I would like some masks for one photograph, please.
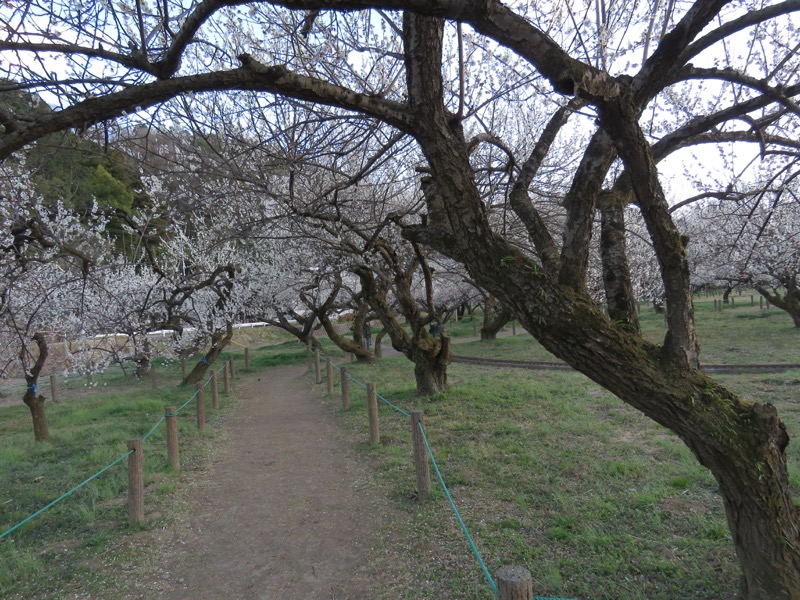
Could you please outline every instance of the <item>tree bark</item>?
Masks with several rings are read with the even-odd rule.
[[[511,312],[503,305],[498,309],[495,297],[490,295],[486,299],[484,305],[484,314],[483,323],[480,329],[480,337],[481,341],[496,339],[498,332],[511,320],[512,316]]]
[[[626,240],[624,206],[621,198],[612,197],[604,198],[600,205],[601,219],[601,252],[603,279],[606,300],[611,321],[628,329],[631,333],[639,334],[640,330],[626,249]]]
[[[743,401],[697,369],[697,348],[685,249],[667,210],[650,154],[635,155],[643,149],[641,135],[619,121],[632,115],[600,113],[603,119],[610,118],[622,129],[615,132],[615,146],[631,168],[632,185],[645,217],[651,237],[658,241],[657,251],[667,292],[669,331],[661,348],[614,324],[579,287],[557,280],[508,242],[493,233],[472,175],[464,134],[445,119],[442,99],[430,95],[431,86],[417,88],[429,112],[420,111],[422,123],[416,136],[430,164],[432,176],[424,179],[422,187],[428,207],[427,225],[407,227],[403,235],[417,242],[424,243],[465,264],[474,282],[508,306],[524,327],[548,350],[660,424],[676,433],[717,480],[751,600],[800,600],[800,534],[788,482],[785,449],[789,438],[772,405]],[[631,148],[623,148],[622,140],[628,133],[634,137]],[[415,16],[417,28],[426,29],[424,19]],[[436,36],[435,29],[429,27],[426,36]],[[657,197],[644,197],[652,191]]]
[[[225,332],[216,332],[212,337],[211,346],[208,351],[198,363],[193,368],[189,374],[182,380],[182,385],[195,385],[205,380],[208,369],[215,363],[221,353],[229,344],[233,336],[233,328],[231,323],[227,323]]]
[[[800,328],[800,287],[798,287],[796,276],[787,276],[781,279],[785,289],[783,297],[776,291],[772,293],[764,287],[756,285],[756,290],[769,302],[776,307],[786,312],[792,319],[795,327]]]
[[[38,380],[49,354],[49,349],[44,334],[36,333],[32,338],[37,345],[38,355],[33,366],[29,369],[25,368],[27,349],[23,348],[20,354],[21,361],[25,370],[26,390],[23,396],[23,401],[29,408],[31,413],[34,437],[37,442],[46,441],[49,437],[49,430],[44,407],[46,400],[45,395],[38,395]]]

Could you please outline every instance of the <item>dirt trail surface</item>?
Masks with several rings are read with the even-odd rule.
[[[309,388],[300,366],[273,369],[234,381],[240,405],[225,424],[228,439],[207,472],[195,478],[189,497],[189,511],[166,540],[159,590],[152,590],[145,597],[167,599],[233,599],[316,600],[365,599],[379,596],[372,588],[371,569],[376,569],[372,556],[379,518],[388,502],[367,484],[364,464],[359,463],[334,423],[331,408],[322,404],[318,392]]]

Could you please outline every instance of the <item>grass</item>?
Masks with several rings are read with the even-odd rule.
[[[740,298],[735,308],[726,307],[723,312],[714,312],[714,299],[701,297],[694,300],[698,335],[701,351],[700,357],[703,364],[800,364],[800,329],[794,327],[786,313],[777,309],[759,310],[757,297],[751,308],[748,295]],[[555,357],[527,334],[521,327],[516,327],[517,335],[507,339],[503,337],[478,344],[459,344],[454,347],[454,353],[460,355],[538,361],[558,361]],[[656,344],[660,344],[666,331],[663,315],[657,314],[652,308],[643,304],[639,315],[643,336]],[[463,337],[465,330],[472,331],[471,323],[451,324],[448,331],[452,328],[457,333],[456,338]],[[511,326],[507,324],[505,334],[509,334]],[[774,344],[773,339],[780,339],[782,343]]]
[[[127,440],[145,435],[158,421],[168,405],[180,406],[190,397],[192,391],[174,386],[179,377],[178,366],[159,370],[159,385],[156,389],[148,381],[136,382],[108,375],[102,387],[85,387],[59,381],[62,400],[58,404],[48,403],[46,408],[51,435],[46,443],[33,442],[29,411],[24,405],[0,408],[0,533],[5,531],[113,462],[127,451]],[[126,461],[121,462],[0,541],[0,598],[60,598],[78,590],[92,597],[124,597],[124,590],[115,589],[114,575],[104,566],[104,555],[129,534],[126,505],[127,475]],[[179,476],[166,462],[165,429],[162,423],[145,442],[145,483],[149,514],[156,515],[148,527],[164,526],[164,517],[158,516],[160,506],[176,489]],[[207,408],[209,426],[200,434],[196,428],[194,403],[189,403],[178,417],[183,473],[190,473],[202,467],[217,434],[214,427],[219,417]]]
[[[739,597],[739,569],[716,484],[680,440],[577,373],[484,368],[455,364],[449,369],[452,391],[426,399],[415,397],[412,365],[403,359],[386,359],[378,366],[348,365],[348,370],[362,381],[374,381],[380,393],[405,410],[424,409],[426,417],[426,432],[451,493],[491,572],[506,564],[522,564],[533,573],[536,596],[620,600],[691,598],[704,600]],[[386,523],[384,536],[395,544],[385,550],[415,577],[392,581],[391,596],[402,598],[490,599],[492,595],[436,483],[432,500],[422,508],[411,499],[414,481],[407,419],[385,406],[381,408],[382,444],[368,445],[364,393],[359,386],[351,386],[353,398],[349,412],[338,411],[340,421],[375,467],[376,476],[401,510],[401,516]],[[714,362],[799,362],[797,333],[785,315],[773,310],[763,316],[742,318],[749,306],[714,314],[700,303],[697,310],[701,341]],[[791,435],[800,435],[800,371],[780,373],[719,376],[723,383],[742,395],[777,405]],[[519,335],[490,342],[472,342],[456,345],[455,353],[548,360],[544,350],[518,329]],[[793,490],[800,493],[800,453],[794,443],[788,449]],[[663,331],[662,317],[642,311],[643,328],[653,339]]]
[[[599,600],[736,598],[739,590],[738,566],[714,481],[678,439],[575,372],[544,372],[451,365],[451,392],[421,399],[414,394],[413,365],[403,358],[383,359],[377,367],[347,362],[348,371],[363,382],[374,381],[380,393],[404,409],[424,409],[427,435],[452,495],[491,573],[504,564],[523,564],[533,573],[536,595]],[[134,383],[111,371],[95,377],[96,387],[75,379],[63,385],[63,401],[47,405],[52,441],[34,444],[26,407],[0,408],[0,530],[17,522],[125,452],[125,440],[147,433],[169,404],[180,405],[189,392],[174,387],[180,368],[175,363],[159,366],[162,387],[155,391],[148,382]],[[385,598],[487,600],[493,596],[436,482],[431,500],[422,507],[412,499],[414,484],[408,420],[384,405],[381,409],[382,441],[375,446],[368,445],[365,393],[354,383],[350,411],[334,410],[347,438],[373,467],[374,478],[398,508],[396,516],[387,517],[374,559],[388,561]],[[119,465],[0,543],[0,598],[58,598],[78,593],[105,598],[125,598],[126,591],[115,567],[138,558],[127,548],[136,535],[125,523],[125,465]],[[717,314],[701,299],[696,306],[705,362],[799,362],[797,333],[786,316],[775,310],[755,312],[744,306]],[[169,505],[185,478],[203,467],[217,435],[213,419],[202,435],[197,434],[191,403],[181,419],[182,474],[173,473],[166,464],[162,425],[145,445],[149,528],[170,527]],[[744,396],[776,404],[791,435],[800,435],[800,371],[782,373],[719,376],[725,384]],[[491,342],[470,342],[472,322],[447,324],[459,342],[456,353],[549,360],[544,350],[523,332]],[[305,362],[305,348],[283,336],[263,341],[251,334],[251,370]],[[656,341],[663,332],[663,319],[643,306],[642,321],[646,334]],[[800,492],[800,455],[794,443],[789,448],[792,487]],[[242,365],[244,349],[235,345],[224,356]],[[322,344],[338,364],[346,362],[325,338]],[[338,407],[338,384],[329,403]]]

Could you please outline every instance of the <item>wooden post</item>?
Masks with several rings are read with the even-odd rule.
[[[57,378],[53,373],[49,376],[51,391],[51,402],[58,402]]]
[[[185,358],[181,357],[180,360],[181,375],[185,380],[186,374],[186,363]]]
[[[512,335],[515,336],[516,336],[516,321],[512,321]]]
[[[367,383],[367,404],[370,435],[369,440],[371,444],[376,444],[380,443],[380,437],[378,415],[378,409],[376,392],[375,391],[375,383]]]
[[[249,347],[245,347],[244,352],[244,367],[247,371],[248,370],[250,369],[250,360]]]
[[[342,410],[348,410],[350,401],[349,394],[349,378],[346,369],[343,367],[341,367],[340,372],[341,393],[342,405]]]
[[[197,427],[198,431],[202,431],[205,426],[205,409],[204,390],[202,384],[199,384],[197,388],[196,409],[197,423]]]
[[[754,296],[752,295],[750,296],[751,300],[751,307],[754,306]]]
[[[128,450],[133,452],[128,457],[128,511],[129,523],[132,525],[138,525],[144,522],[144,503],[142,439],[128,439]]]
[[[715,299],[713,299],[714,305],[714,312],[717,312],[717,300]]]
[[[231,391],[229,371],[226,363],[223,363],[223,389],[225,394],[229,394]]]
[[[312,366],[313,342],[310,336],[307,343],[307,369],[310,370]]]
[[[763,296],[760,296],[759,301],[759,306],[760,310],[763,310]]]
[[[212,400],[212,408],[215,410],[219,409],[219,401],[218,384],[216,374],[216,372],[212,369],[211,377],[210,382],[211,382]]]
[[[528,570],[523,567],[517,566],[506,566],[498,569],[495,574],[496,581],[498,589],[498,600],[530,600],[534,599],[532,579]]]
[[[179,446],[178,437],[178,427],[176,409],[174,406],[167,406],[165,409],[166,435],[168,461],[171,467],[176,471],[180,470]]]
[[[350,361],[351,363],[355,363],[356,361],[356,357],[355,353],[350,353]]]
[[[733,296],[730,297],[731,304],[731,308],[735,308],[735,297]]]
[[[231,380],[235,380],[236,376],[235,364],[233,358],[229,359],[228,364],[230,371],[230,376]]]
[[[411,411],[412,443],[413,441],[413,459],[415,467],[417,490],[417,498],[419,502],[423,502],[427,500],[430,494],[431,488],[431,483],[427,449],[426,448],[420,426],[424,427],[424,411],[420,410]]]
[[[317,385],[321,383],[321,373],[320,360],[319,351],[316,351],[314,354],[315,381]]]
[[[473,335],[477,335],[477,322],[475,319],[474,314],[472,317],[472,321]]]
[[[151,387],[155,388],[157,384],[156,379],[157,381],[157,366],[155,362],[151,362],[150,365],[150,375]]]
[[[326,359],[326,379],[327,393],[331,396],[333,393],[333,369],[331,361],[328,359]]]

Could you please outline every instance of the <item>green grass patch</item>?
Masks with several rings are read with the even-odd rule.
[[[167,465],[164,424],[154,428],[163,415],[165,406],[180,406],[191,396],[190,390],[175,387],[180,375],[178,365],[161,365],[156,388],[150,380],[135,381],[121,376],[107,385],[86,387],[60,381],[61,402],[45,404],[51,439],[40,444],[33,441],[30,413],[24,405],[0,408],[2,431],[0,445],[0,534],[11,528],[117,460],[127,452],[127,440],[152,433],[144,445],[146,490],[149,515],[156,515],[146,526],[164,526],[166,516],[160,516],[160,502],[176,492],[179,476]],[[127,465],[124,459],[0,541],[0,598],[62,598],[74,593],[103,598],[125,597],[124,590],[116,589],[114,576],[105,566],[105,555],[132,531],[127,525]],[[207,407],[208,426],[201,434],[196,429],[195,402],[190,402],[178,416],[183,473],[195,471],[204,465],[216,432],[219,414]],[[224,408],[232,400],[222,395]]]
[[[536,595],[569,598],[629,600],[739,598],[739,568],[715,481],[679,439],[577,373],[486,368],[454,364],[449,369],[451,392],[421,399],[414,394],[413,365],[403,358],[382,360],[378,366],[349,364],[348,370],[363,382],[374,381],[380,393],[405,410],[424,409],[427,434],[446,482],[491,572],[502,565],[520,564],[532,571]],[[442,494],[422,507],[411,500],[415,484],[407,419],[384,405],[380,407],[382,435],[392,441],[377,446],[359,445],[370,461],[381,484],[405,515],[386,524],[386,533],[400,548],[394,558],[416,575],[411,582],[394,582],[391,593],[400,598],[492,598],[491,593]],[[742,307],[719,314],[699,311],[704,346],[711,352],[737,344],[747,349],[736,353],[737,362],[799,362],[796,331],[780,312],[748,321],[734,314]],[[776,404],[791,434],[800,436],[800,373],[721,375],[723,382],[741,395]],[[457,344],[455,354],[548,360],[545,351],[526,334],[491,341]],[[351,410],[339,413],[340,422],[355,439],[366,439],[368,431],[363,389],[353,384]],[[798,446],[792,443],[789,453],[792,486],[800,493]],[[642,319],[649,336],[656,339],[660,324],[655,316]],[[722,320],[740,329],[739,337],[717,332]]]

